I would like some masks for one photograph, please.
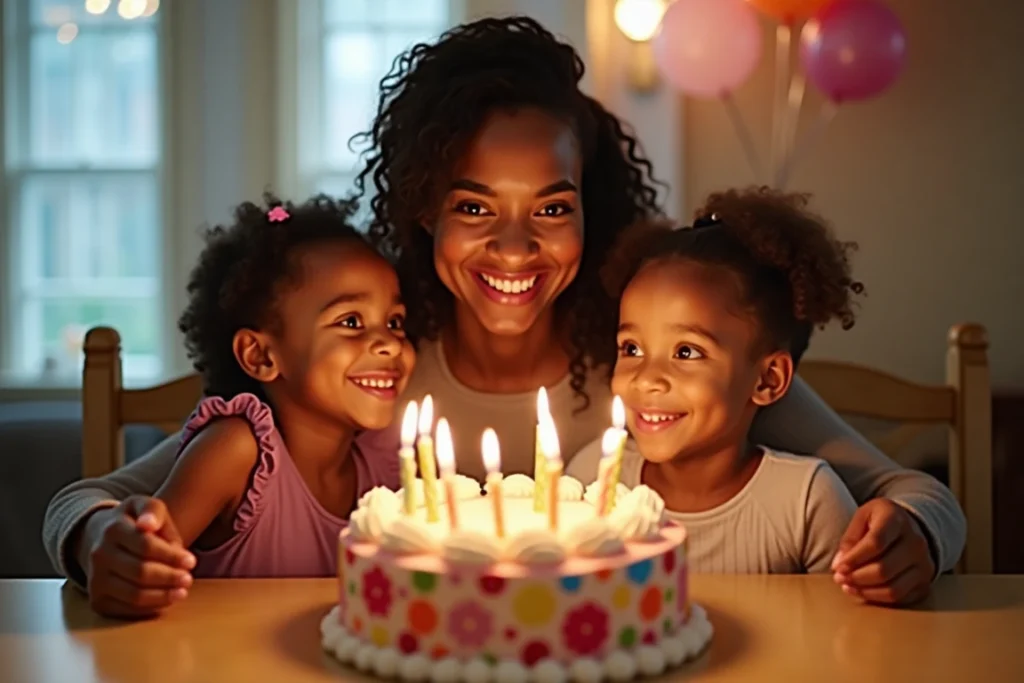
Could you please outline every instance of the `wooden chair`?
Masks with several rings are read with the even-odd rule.
[[[993,565],[993,509],[991,388],[987,354],[987,331],[978,324],[956,325],[949,331],[945,385],[922,385],[870,368],[842,362],[807,360],[801,363],[799,375],[839,414],[898,422],[902,425],[875,443],[891,457],[929,426],[943,423],[949,427],[949,466],[950,488],[964,510],[967,521],[967,543],[957,570],[970,573],[991,573]]]
[[[88,330],[84,343],[85,356],[82,391],[83,424],[82,429],[82,476],[86,478],[102,476],[124,465],[124,426],[130,424],[152,424],[170,433],[179,430],[200,400],[202,391],[201,378],[195,374],[153,387],[144,389],[125,389],[122,384],[121,339],[117,331],[108,327],[99,327]]]

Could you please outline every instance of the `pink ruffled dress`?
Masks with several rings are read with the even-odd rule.
[[[271,409],[254,395],[245,393],[226,401],[218,396],[204,399],[186,424],[179,453],[196,434],[215,419],[240,416],[249,422],[259,447],[258,460],[233,523],[234,536],[212,550],[192,549],[197,559],[194,577],[328,577],[336,574],[338,534],[348,523],[324,510],[306,486],[274,424]],[[382,431],[362,433],[355,438],[351,455],[355,462],[357,498],[376,486],[399,489],[398,435],[394,428]]]

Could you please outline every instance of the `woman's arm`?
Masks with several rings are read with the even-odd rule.
[[[857,506],[850,493],[836,474],[827,464],[820,463],[812,475],[808,485],[804,516],[804,539],[802,551],[802,563],[806,573],[830,573],[833,559],[838,551],[840,541],[856,510]]]
[[[859,505],[878,497],[888,498],[908,511],[921,525],[929,538],[938,572],[953,569],[965,544],[966,523],[962,510],[949,490],[930,475],[902,467],[887,457],[845,422],[805,383],[798,377],[785,397],[759,415],[752,430],[752,441],[783,451],[814,455],[827,461],[847,486]]]
[[[177,459],[168,479],[154,496],[164,502],[186,548],[190,547],[211,524],[230,507],[237,506],[245,491],[258,455],[258,446],[249,423],[240,418],[224,418],[215,421],[198,433],[188,444]]]
[[[53,565],[58,572],[81,583],[82,568],[78,566],[77,548],[85,522],[96,511],[115,507],[123,500],[134,494],[151,496],[166,480],[174,464],[181,437],[180,432],[170,436],[136,461],[102,477],[75,481],[59,491],[48,504],[43,523],[43,543]]]

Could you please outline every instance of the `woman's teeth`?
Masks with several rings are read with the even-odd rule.
[[[656,414],[642,413],[642,411],[639,415],[645,422],[656,423],[667,422],[676,420],[680,418],[682,414]]]
[[[480,272],[479,277],[492,288],[500,292],[508,294],[516,294],[528,291],[534,286],[538,278],[536,275],[523,279],[516,280],[495,278]]]
[[[395,379],[382,379],[360,378],[356,378],[352,380],[360,386],[372,388],[394,388]]]

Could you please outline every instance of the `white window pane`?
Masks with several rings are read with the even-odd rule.
[[[442,26],[447,22],[449,0],[383,0],[383,22],[389,26],[416,26],[423,27]]]
[[[322,193],[338,198],[346,198],[356,193],[355,181],[355,173],[345,173],[343,174],[332,174],[319,177],[316,184],[315,192]],[[367,195],[360,199],[360,206],[352,221],[353,226],[360,230],[364,230],[368,227],[372,214],[370,203],[370,198],[375,194],[371,184],[367,188]]]
[[[115,291],[133,278],[155,278],[159,276],[159,242],[158,191],[155,175],[96,174],[27,176],[23,181],[19,204],[21,208],[20,233],[20,277],[22,288],[28,292],[55,286],[85,288],[105,281]]]
[[[352,136],[367,129],[374,115],[377,101],[377,87],[382,76],[380,40],[373,33],[345,32],[331,34],[326,41],[324,55],[324,102],[323,162],[330,169],[350,170],[358,163],[358,150],[349,150],[349,142]]]
[[[28,123],[30,130],[30,161],[37,165],[152,166],[158,155],[159,120],[157,116],[158,94],[156,35],[152,31],[132,30],[124,32],[81,33],[69,44],[62,44],[47,32],[36,33],[32,40],[29,70],[30,108]]]
[[[126,20],[119,15],[120,0],[111,0],[107,3],[103,0],[30,0],[30,20],[34,26],[58,27],[66,23],[74,23],[82,25],[122,25]],[[159,9],[160,0],[128,0],[124,8],[131,15],[140,11],[142,15],[132,19],[134,24],[145,24],[152,23],[152,18]]]
[[[323,0],[323,13],[324,23],[329,26],[338,25],[365,25],[372,17],[370,0]]]

